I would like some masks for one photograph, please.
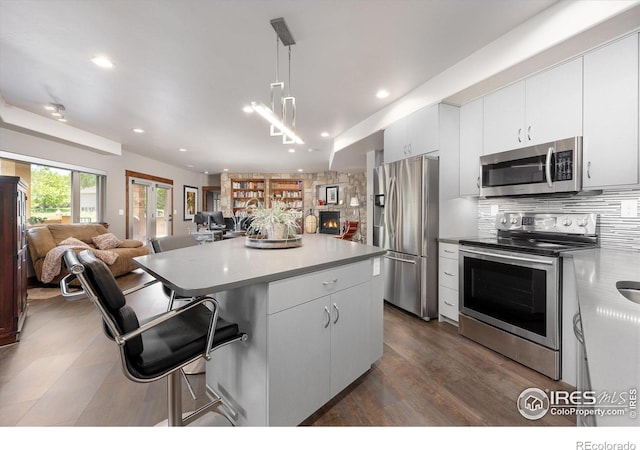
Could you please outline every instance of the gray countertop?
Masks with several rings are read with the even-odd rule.
[[[576,275],[578,298],[592,389],[598,395],[604,392],[609,394],[625,392],[640,388],[640,305],[627,300],[616,290],[616,282],[621,280],[640,281],[640,253],[616,251],[604,249],[595,249],[572,252]],[[640,404],[637,405],[635,420],[628,410],[624,416],[596,416],[597,426],[640,426],[640,420],[637,415]]]
[[[303,234],[301,247],[286,249],[258,249],[246,247],[244,238],[232,239],[134,258],[134,263],[160,280],[182,296],[203,295],[257,283],[277,280],[354,262],[385,254],[385,250],[380,248],[343,240],[325,234]]]

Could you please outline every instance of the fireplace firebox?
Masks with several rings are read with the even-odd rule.
[[[330,234],[340,234],[340,211],[319,211],[319,233]]]

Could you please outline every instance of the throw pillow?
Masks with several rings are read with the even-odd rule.
[[[73,246],[88,247],[88,245],[84,242],[76,238],[72,237],[68,237],[59,243],[58,246],[66,245]]]
[[[116,237],[113,233],[106,233],[96,236],[92,237],[92,240],[98,249],[103,250],[107,250],[119,247],[121,245],[122,241]]]

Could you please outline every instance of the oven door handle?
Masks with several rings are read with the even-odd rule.
[[[555,263],[552,261],[540,260],[536,259],[504,255],[492,253],[478,251],[474,250],[464,249],[460,251],[473,254],[488,256],[502,259],[518,261],[525,262],[535,263],[547,265],[552,265]]]
[[[549,147],[546,157],[546,163],[545,172],[547,184],[549,188],[553,188],[553,181],[551,171],[551,160],[553,153],[554,149],[553,147]]]

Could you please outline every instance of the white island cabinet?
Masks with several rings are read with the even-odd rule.
[[[369,370],[372,364],[383,355],[383,276],[381,270],[381,258],[386,252],[380,248],[342,240],[326,235],[303,235],[302,247],[286,249],[255,249],[245,247],[243,238],[233,239],[135,258],[136,264],[176,291],[180,296],[211,295],[219,301],[221,317],[237,324],[248,336],[247,342],[237,342],[216,350],[206,365],[206,381],[211,388],[227,400],[237,413],[236,425],[263,426],[276,425],[293,426],[298,425],[346,387]]]
[[[372,364],[383,355],[383,278],[380,261],[386,250],[321,234],[304,234],[301,247],[282,249],[263,249],[247,248],[242,237],[135,258],[135,263],[182,296],[212,295],[219,301],[221,317],[237,324],[248,336],[247,341],[234,343],[217,349],[206,364],[206,382],[216,393],[220,394],[237,413],[235,425],[262,426],[276,425],[289,426],[298,425],[346,387],[369,370]]]
[[[370,263],[363,262],[336,269],[269,283],[269,308],[267,326],[269,354],[268,361],[269,425],[287,425],[298,424],[369,369],[373,361],[382,355],[378,344],[372,349],[370,337],[372,304],[371,300]]]

